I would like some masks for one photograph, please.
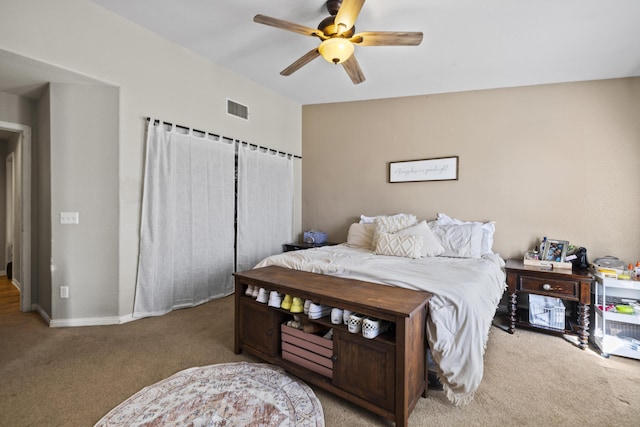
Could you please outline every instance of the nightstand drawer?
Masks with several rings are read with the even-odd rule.
[[[576,281],[553,279],[546,279],[534,277],[520,276],[519,290],[526,292],[532,292],[538,294],[544,294],[552,296],[556,295],[560,297],[578,297],[578,282]]]

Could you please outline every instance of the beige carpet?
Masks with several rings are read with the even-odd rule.
[[[145,319],[118,326],[67,328],[47,328],[35,313],[0,315],[0,426],[91,426],[116,406],[143,388],[190,367],[241,361],[261,362],[251,356],[233,354],[233,296],[191,309],[180,310],[158,318]],[[459,425],[482,426],[518,425],[533,426],[614,426],[636,424],[640,416],[640,361],[613,356],[607,360],[591,349],[582,351],[560,337],[522,330],[513,335],[493,327],[486,350],[484,379],[473,402],[464,408],[455,408],[446,400],[442,392],[431,391],[427,399],[421,399],[409,419],[409,426],[444,426]],[[327,426],[389,426],[389,422],[314,387],[315,393],[321,402]]]

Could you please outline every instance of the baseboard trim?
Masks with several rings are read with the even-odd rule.
[[[37,311],[43,319],[47,324],[48,325],[50,325],[51,321],[51,320],[48,314],[37,304],[32,304],[31,308],[33,312],[34,311]]]
[[[120,318],[118,317],[102,317],[100,318],[89,318],[67,319],[55,319],[50,321],[49,324],[50,327],[72,327],[95,326],[116,325],[121,323]]]
[[[70,319],[60,319],[52,320],[49,316],[38,304],[34,304],[31,308],[33,311],[37,311],[49,327],[72,327],[95,326],[102,326],[124,324],[135,320],[139,320],[138,318],[134,318],[131,314],[123,316],[117,317],[116,316],[110,317],[86,318]]]
[[[123,316],[122,315],[119,319],[121,324],[128,323],[134,321],[142,319],[140,318],[136,318],[131,314]]]

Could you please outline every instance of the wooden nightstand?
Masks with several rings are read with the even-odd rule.
[[[336,243],[324,242],[326,243],[313,243],[302,242],[298,243],[293,243],[283,244],[283,250],[284,252],[301,250],[319,247],[336,245]]]
[[[507,260],[506,265],[507,282],[509,291],[509,302],[508,311],[509,323],[508,332],[515,333],[515,326],[535,329],[550,333],[561,334],[577,333],[580,348],[584,349],[588,346],[589,330],[589,320],[590,292],[593,276],[586,270],[555,269],[551,270],[535,266],[524,265],[523,260]],[[570,301],[577,305],[577,331],[573,331],[570,326],[565,326],[564,331],[530,323],[527,309],[517,307],[517,299],[520,294],[531,294],[559,298],[565,301]]]

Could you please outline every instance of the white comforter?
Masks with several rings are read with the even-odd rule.
[[[485,255],[480,259],[433,257],[415,259],[378,255],[368,250],[353,248],[343,244],[306,250],[287,252],[269,257],[260,262],[255,268],[271,265],[276,265],[298,270],[350,278],[430,292],[434,294],[430,301],[430,311],[427,323],[427,332],[429,344],[442,383],[448,399],[456,405],[466,404],[471,401],[483,377],[483,357],[490,327],[498,304],[506,286],[503,260],[497,254]]]

